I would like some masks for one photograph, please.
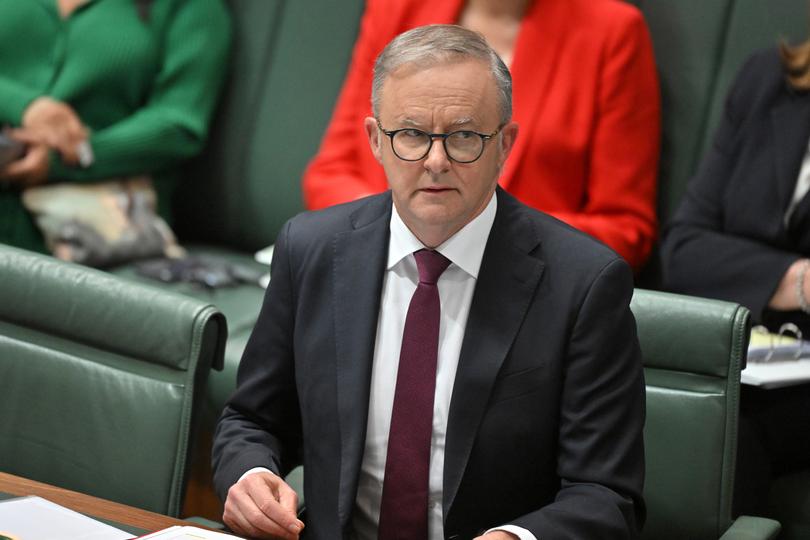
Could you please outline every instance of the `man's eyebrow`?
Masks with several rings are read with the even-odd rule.
[[[397,120],[400,125],[406,127],[412,127],[422,129],[426,129],[423,123],[409,117],[404,117]],[[475,119],[471,117],[462,117],[457,119],[456,119],[449,123],[449,127],[461,127],[476,123]]]
[[[421,127],[421,123],[409,117],[404,117],[406,118],[399,119],[400,124],[402,125],[406,125],[410,127]]]
[[[451,122],[452,127],[453,126],[461,126],[473,123],[476,121],[471,117],[463,117]]]

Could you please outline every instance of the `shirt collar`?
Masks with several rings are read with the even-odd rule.
[[[497,207],[497,198],[494,193],[483,211],[454,235],[435,249],[472,277],[477,279],[488,237],[495,219]],[[393,205],[390,226],[390,236],[387,265],[388,271],[406,257],[417,250],[426,248],[407,227],[398,213],[395,205]]]

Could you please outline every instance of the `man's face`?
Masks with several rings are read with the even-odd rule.
[[[429,153],[422,160],[411,162],[402,160],[393,153],[390,138],[380,131],[374,118],[366,118],[365,125],[374,154],[384,167],[397,210],[412,232],[430,247],[435,247],[467,224],[485,208],[496,186],[501,169],[517,134],[517,124],[511,123],[503,127],[500,135],[486,141],[481,158],[471,163],[459,163],[449,159],[439,138],[435,138]],[[457,62],[441,63],[426,69],[419,69],[407,64],[389,74],[383,85],[379,107],[379,121],[385,130],[414,128],[431,133],[447,133],[460,130],[470,130],[489,135],[499,127],[499,105],[497,88],[487,64],[476,59]]]

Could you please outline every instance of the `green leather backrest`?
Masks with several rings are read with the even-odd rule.
[[[731,508],[736,451],[740,370],[744,359],[750,323],[748,310],[736,304],[636,289],[631,306],[636,318],[645,367],[647,415],[644,434],[646,462],[645,498],[648,506],[648,518],[642,536],[651,540],[718,539],[731,523]]]
[[[272,243],[284,222],[303,209],[300,181],[304,168],[318,147],[348,66],[363,7],[363,0],[342,0],[338,2],[316,2],[296,0],[230,0],[234,27],[233,64],[224,97],[213,125],[211,139],[201,159],[185,176],[175,199],[178,231],[184,239],[200,240],[252,251]]]
[[[634,3],[642,10],[652,35],[662,94],[662,145],[659,171],[659,217],[662,223],[666,222],[675,202],[681,198],[685,184],[692,173],[695,160],[700,150],[700,135],[705,128],[705,121],[720,60],[725,26],[731,12],[734,0],[639,0]]]
[[[212,306],[186,297],[125,281],[112,275],[0,245],[0,463],[3,471],[169,515],[179,515],[188,464],[189,442],[195,408],[211,365],[221,366],[226,331],[223,316]]]

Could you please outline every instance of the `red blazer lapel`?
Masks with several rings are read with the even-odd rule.
[[[536,0],[530,7],[522,23],[515,48],[514,60],[510,68],[513,78],[513,119],[525,129],[519,135],[511,155],[505,165],[499,183],[507,190],[515,174],[515,169],[528,145],[532,131],[529,127],[539,116],[557,64],[558,51],[563,46],[566,23],[565,1],[557,0]]]

